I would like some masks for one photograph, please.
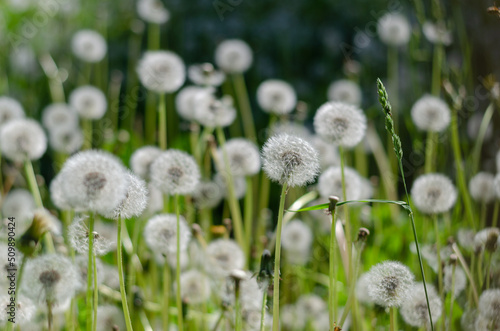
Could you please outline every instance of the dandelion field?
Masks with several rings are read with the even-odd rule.
[[[192,1],[131,0],[117,1],[41,0],[5,0],[0,6],[0,223],[0,329],[5,330],[201,330],[205,331],[280,330],[500,330],[500,138],[497,133],[500,106],[499,55],[500,10],[494,2],[426,1],[398,2],[373,1],[370,8],[358,1],[263,3],[238,0]]]

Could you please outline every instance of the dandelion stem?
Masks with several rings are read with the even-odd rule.
[[[475,174],[479,171],[479,162],[481,158],[481,151],[482,147],[487,131],[489,125],[491,121],[495,108],[493,103],[490,103],[483,116],[480,126],[473,149],[471,160],[472,164],[472,173]]]
[[[463,269],[466,274],[472,289],[473,296],[476,307],[477,307],[479,301],[477,288],[476,288],[474,280],[470,270],[467,265],[467,264],[456,243],[452,243],[452,248],[454,252],[457,256],[461,264]],[[474,257],[474,253],[472,256]]]
[[[96,256],[94,251],[92,258],[93,266],[92,264],[93,282],[93,292],[94,290],[93,297],[93,302],[94,300],[93,307],[93,316],[92,331],[96,331],[97,325],[97,318],[98,298],[98,288],[97,269]]]
[[[132,326],[129,310],[128,308],[126,292],[124,280],[123,258],[122,253],[122,222],[121,215],[118,219],[117,242],[117,252],[119,280],[120,286],[120,290],[122,305],[123,310],[127,329],[127,331],[131,331],[133,329]]]
[[[163,330],[168,330],[169,324],[169,309],[170,287],[170,272],[169,268],[168,263],[169,262],[165,261],[163,269],[163,317],[162,315],[163,323]]]
[[[178,313],[178,329],[183,331],[183,320],[182,299],[181,295],[180,268],[180,215],[179,196],[177,193],[175,196],[176,220],[176,225],[177,229],[176,234],[176,282],[177,286],[176,287],[176,301]]]
[[[500,207],[500,200],[497,199],[495,202],[494,206],[493,215],[492,223],[491,227],[496,227],[498,220],[499,211]]]
[[[86,325],[87,331],[92,330],[92,304],[93,306],[92,297],[93,293],[92,288],[92,280],[93,272],[92,274],[93,260],[93,242],[94,220],[95,216],[92,211],[89,215],[89,223],[88,230],[89,228],[88,241],[88,255],[87,278],[87,291],[86,295],[87,313],[86,320],[87,326]]]
[[[251,108],[249,100],[246,86],[244,78],[241,73],[237,73],[232,76],[236,95],[240,111],[242,116],[244,133],[246,138],[252,140],[250,141],[256,142],[257,137]]]
[[[437,138],[437,134],[434,132],[429,131],[427,134],[425,153],[425,166],[424,164],[425,173],[431,173],[435,171],[434,166],[435,162],[434,161],[434,157],[435,153],[436,145],[435,143]]]
[[[241,331],[242,329],[242,320],[241,312],[240,291],[240,281],[239,279],[235,279],[235,331]]]
[[[348,273],[347,271],[348,279],[352,280],[351,275],[353,274],[352,269],[353,269],[352,262],[352,246],[351,229],[351,225],[349,219],[349,211],[347,206],[345,206],[344,209],[345,226],[346,232],[346,246],[348,258]],[[346,191],[345,172],[344,173],[345,165],[345,158],[343,146],[339,146],[340,162],[341,173],[342,189],[343,201],[347,201]]]
[[[274,271],[273,303],[273,331],[279,331],[279,291],[280,269],[280,261],[281,243],[282,221],[283,217],[285,200],[288,186],[286,180],[283,185],[280,200],[278,219],[276,230],[275,260]]]
[[[84,139],[82,148],[83,150],[87,150],[92,148],[93,130],[93,125],[92,120],[88,119],[82,119],[81,121],[84,135]]]
[[[333,326],[337,318],[337,307],[336,278],[336,270],[337,258],[336,254],[335,241],[335,220],[336,204],[339,200],[338,197],[330,197],[330,209],[332,221],[331,222],[330,244],[329,253],[329,309],[330,331],[334,331]]]
[[[253,223],[253,181],[251,177],[247,176],[246,179],[246,194],[244,200],[244,221],[246,240],[248,256],[247,257],[249,262],[250,260],[251,244],[253,231],[252,227]]]
[[[431,90],[433,95],[438,96],[439,96],[441,87],[441,78],[442,62],[444,50],[442,45],[437,43],[434,47],[434,54],[432,68],[432,85]]]
[[[48,327],[48,331],[52,331],[53,316],[52,309],[52,303],[48,300],[46,301],[47,307],[47,311]]]
[[[159,128],[159,145],[162,150],[166,150],[167,148],[167,125],[166,110],[165,97],[165,93],[160,93],[159,98],[159,107],[158,105],[159,117],[158,122]]]
[[[262,308],[261,312],[260,331],[264,331],[265,329],[265,318],[267,299],[267,286],[263,291]]]
[[[451,293],[450,304],[450,308],[449,317],[447,325],[447,329],[450,330],[452,324],[453,314],[453,310],[455,295],[455,279],[456,263],[456,259],[452,266],[452,273],[451,284],[451,288],[450,295]],[[443,306],[443,311],[444,309],[444,304]]]
[[[26,179],[27,179],[30,190],[34,198],[37,208],[43,208],[43,204],[42,200],[36,179],[36,178],[32,164],[31,159],[30,161],[29,159],[24,162]]]
[[[396,307],[390,307],[390,331],[396,331],[397,329],[397,316]]]
[[[148,49],[151,50],[158,50],[160,47],[160,24],[150,23],[148,26]]]

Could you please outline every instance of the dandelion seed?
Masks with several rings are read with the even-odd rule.
[[[460,266],[456,266],[455,268],[454,293],[455,298],[465,289],[467,282],[466,274]],[[448,265],[443,268],[444,280],[443,278],[444,289],[446,292],[450,292],[452,287],[453,265]]]
[[[491,202],[496,199],[496,195],[494,181],[495,178],[494,175],[484,172],[480,172],[473,177],[472,177],[469,183],[469,190],[472,198],[478,202],[487,203]]]
[[[37,308],[33,301],[23,295],[19,295],[16,299],[15,308],[15,321],[17,325],[21,326],[25,326],[36,314]],[[2,295],[0,298],[0,307],[2,307],[4,311],[0,316],[0,322],[5,325],[10,317],[9,313],[9,306],[11,302],[12,297],[7,295]]]
[[[10,121],[16,119],[23,118],[25,115],[23,108],[19,102],[13,98],[2,96],[0,99],[0,127]]]
[[[159,93],[172,93],[176,91],[184,84],[186,76],[184,61],[175,53],[168,51],[148,51],[143,56],[138,63],[137,70],[141,83],[149,90]]]
[[[310,228],[305,223],[300,220],[296,219],[289,222],[283,227],[282,234],[282,239],[281,243],[284,250],[292,254],[292,255],[299,252],[305,252],[309,253],[312,244],[313,238],[312,232]]]
[[[451,31],[447,30],[443,24],[428,22],[429,21],[423,23],[422,30],[424,35],[427,40],[434,44],[441,44],[445,46],[449,46],[452,42],[452,36]]]
[[[491,289],[483,291],[479,299],[479,303],[478,308],[479,315],[476,321],[476,327],[483,325],[476,330],[498,330],[500,327],[500,289]]]
[[[262,149],[263,169],[269,178],[282,184],[287,183],[289,187],[300,186],[313,182],[319,171],[319,163],[317,151],[308,143],[300,138],[285,134],[281,134],[268,139]]]
[[[343,197],[342,178],[341,168],[338,165],[327,169],[321,174],[318,180],[318,190],[323,199],[333,195]],[[345,166],[344,172],[345,182],[346,200],[356,200],[360,199],[362,192],[362,178],[356,170]]]
[[[73,35],[71,47],[73,54],[81,60],[87,62],[92,63],[96,63],[101,61],[105,56],[107,52],[107,47],[106,40],[98,32],[91,30],[81,30]]]
[[[476,233],[474,240],[474,245],[476,250],[483,250],[485,249],[491,252],[493,252],[498,248],[497,245],[498,238],[500,237],[500,228],[488,227]]]
[[[215,86],[213,87],[220,86],[225,80],[225,74],[221,71],[215,70],[214,66],[210,63],[205,63],[201,64],[197,64],[189,66],[188,71],[188,78],[195,84],[201,86]]]
[[[195,269],[181,273],[181,296],[184,302],[188,304],[200,304],[208,300],[210,296],[211,292],[210,283],[208,277],[203,273]],[[178,285],[175,283],[174,288]]]
[[[38,160],[45,152],[47,148],[47,138],[41,126],[35,120],[22,118],[10,120],[0,127],[0,148],[3,157],[15,162],[22,162],[28,160]]]
[[[174,257],[177,250],[177,219],[175,214],[160,214],[149,219],[144,229],[144,236],[146,243],[151,250],[155,252],[169,256],[171,253]],[[179,229],[180,233],[180,240],[179,244],[181,251],[185,251],[191,238],[191,231],[186,221],[183,216],[180,216],[180,225]]]
[[[260,166],[261,166],[259,150],[255,144],[249,140],[242,138],[234,138],[227,141],[224,148],[228,158],[230,170],[233,176],[252,176],[256,174],[260,171]],[[217,152],[217,153],[220,160],[224,160],[223,156],[223,152],[220,147]],[[222,162],[223,167],[221,171],[225,171],[225,162]]]
[[[77,252],[81,254],[88,254],[89,239],[91,235],[85,221],[88,217],[77,217],[73,222],[68,228],[68,235],[70,243],[73,248]],[[101,256],[107,254],[112,248],[112,242],[105,237],[100,235],[96,230],[92,234],[93,240],[94,256]]]
[[[375,303],[385,307],[399,307],[403,302],[411,297],[414,276],[408,268],[399,262],[391,261],[385,261],[372,267],[369,272],[369,278],[368,293]]]
[[[213,95],[214,91],[213,88],[202,87],[196,86],[187,86],[180,90],[175,99],[176,105],[176,109],[179,115],[184,119],[188,121],[194,121],[197,119],[196,115],[197,109],[204,107],[209,107],[213,100]]]
[[[377,28],[377,32],[382,42],[388,45],[393,46],[401,46],[405,45],[409,42],[411,35],[411,27],[409,22],[407,18],[401,14],[393,12],[383,15],[378,21]]]
[[[241,40],[235,39],[230,39],[224,41],[217,46],[215,53],[215,61],[218,66],[228,73],[242,73],[248,70],[251,65],[253,60],[253,56],[252,51],[248,44]]]
[[[204,180],[199,183],[197,187],[196,191],[193,195],[194,202],[196,206],[200,209],[208,208],[208,209],[216,207],[219,204],[223,197],[223,190],[218,184],[213,181],[208,181]]]
[[[97,327],[96,331],[122,330],[125,330],[126,328],[125,322],[122,310],[117,307],[113,305],[102,305],[97,307],[97,319],[96,323]]]
[[[335,101],[331,101],[322,105],[317,111],[314,118],[314,127],[317,134],[325,140],[329,141],[346,148],[351,148],[360,143],[364,136],[366,131],[366,117],[362,111],[355,106]]]
[[[226,277],[235,269],[242,269],[245,264],[245,256],[242,250],[235,241],[228,239],[218,239],[211,242],[206,249],[206,267],[208,272],[218,277]]]
[[[401,308],[401,314],[406,323],[412,326],[418,327],[422,327],[430,325],[429,313],[423,283],[415,283],[411,289],[412,297],[404,302]],[[437,321],[441,317],[442,309],[442,303],[435,289],[432,285],[428,284],[427,287],[427,291],[430,309],[433,322]]]
[[[219,100],[218,100],[213,96],[209,99],[205,97],[199,105],[195,109],[195,118],[197,122],[206,127],[214,128],[217,127],[226,127],[232,124],[236,117],[236,111],[233,105],[233,100],[230,96],[226,95]]]
[[[416,101],[411,110],[412,119],[415,124],[420,130],[434,132],[441,132],[447,128],[451,121],[451,111],[446,103],[437,97],[429,95],[425,95]]]
[[[42,120],[43,126],[49,130],[57,129],[62,127],[74,129],[74,128],[78,127],[78,114],[68,105],[64,103],[53,103],[48,106],[43,110],[42,115]]]
[[[102,214],[106,214],[113,210],[124,199],[128,185],[128,178],[126,175],[126,170],[118,159],[114,156],[106,152],[93,150],[78,153],[67,160],[59,174],[62,178],[63,184],[63,191],[69,204],[77,210],[84,211],[94,211]]]
[[[240,176],[233,176],[232,180],[235,196],[237,200],[241,199],[245,196],[247,187],[245,178]],[[223,198],[228,198],[228,187],[227,189],[228,181],[228,173],[224,172],[220,172],[214,175],[214,182],[219,186]]]
[[[145,146],[136,150],[132,155],[130,161],[130,166],[133,172],[140,177],[145,180],[150,180],[150,169],[151,165],[158,157],[162,152],[162,150],[155,146]]]
[[[4,198],[1,206],[2,214],[6,217],[15,217],[16,223],[16,232],[23,233],[30,225],[33,218],[36,207],[35,201],[31,193],[24,189],[12,189]]]
[[[341,79],[334,82],[329,86],[327,94],[328,100],[332,101],[336,101],[352,105],[358,107],[361,105],[362,98],[362,94],[359,85],[349,80],[345,79]]]
[[[84,139],[83,132],[79,128],[73,127],[60,127],[49,131],[49,144],[51,148],[55,151],[66,154],[72,154],[78,151],[82,147]]]
[[[159,0],[139,0],[137,3],[137,11],[140,18],[149,23],[158,24],[163,24],[167,22],[170,18],[170,14],[168,10],[164,7],[163,3]]]
[[[257,90],[257,100],[260,106],[265,112],[272,113],[279,115],[283,115],[291,113],[294,109],[297,102],[296,94],[294,88],[288,83],[284,81],[275,79],[269,79],[260,84]]]
[[[105,217],[116,219],[120,218],[123,219],[129,219],[135,216],[140,216],[146,207],[147,205],[147,197],[148,193],[145,182],[136,176],[129,172],[127,175],[129,180],[128,188],[125,197],[119,205],[110,213],[105,215]]]
[[[411,195],[416,208],[421,212],[425,214],[435,214],[447,212],[454,206],[457,198],[457,192],[455,187],[449,178],[443,175],[435,173],[437,174],[427,174],[419,176],[414,182],[411,191]]]
[[[76,110],[80,117],[87,119],[94,120],[99,119],[103,117],[107,109],[107,102],[106,97],[103,92],[94,86],[87,85],[79,87],[72,91],[69,97],[69,102],[72,108]]]
[[[200,179],[200,171],[194,158],[190,155],[180,150],[171,149],[159,155],[151,165],[151,181],[165,194],[173,195],[178,194],[182,195],[191,194],[195,192]]]

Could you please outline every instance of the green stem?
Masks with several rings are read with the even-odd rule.
[[[235,90],[237,98],[239,109],[240,110],[243,122],[243,127],[246,138],[252,140],[250,141],[256,142],[257,138],[253,117],[246,86],[244,78],[241,73],[237,73],[232,76]]]
[[[438,268],[438,289],[441,300],[444,304],[444,296],[443,277],[443,270],[442,265],[440,244],[439,235],[440,231],[439,233],[438,219],[437,215],[433,215],[434,229],[435,231],[436,249]],[[444,317],[443,320],[444,322]]]
[[[263,291],[262,308],[261,312],[260,331],[264,331],[265,329],[265,319],[266,313],[267,295],[267,286],[266,286]]]
[[[349,219],[349,211],[347,206],[345,206],[344,209],[345,226],[346,232],[346,247],[348,258],[348,272],[347,274],[349,279],[349,283],[352,283],[351,286],[353,286],[352,279],[350,276],[353,274],[352,269],[353,269],[352,262],[352,250],[351,225]],[[341,177],[342,187],[343,201],[347,201],[346,190],[345,175],[344,171],[345,165],[345,158],[343,146],[339,146]]]
[[[450,330],[451,328],[453,316],[453,310],[455,295],[454,296],[455,286],[455,277],[456,265],[456,261],[454,262],[452,266],[452,274],[451,291],[450,306],[450,310],[449,317],[447,325],[447,329]],[[443,306],[443,312],[444,310],[444,304]]]
[[[345,321],[351,308],[354,316],[356,310],[355,307],[355,287],[357,276],[357,272],[359,268],[361,259],[361,254],[364,247],[364,243],[359,241],[358,240],[357,248],[357,252],[356,261],[354,266],[352,280],[351,285],[349,291],[348,298],[342,315],[339,324],[342,327]],[[356,320],[355,318],[352,319]]]
[[[129,311],[128,306],[124,278],[123,260],[122,251],[122,220],[120,216],[118,219],[117,242],[117,250],[118,268],[120,287],[120,291],[122,304],[125,320],[127,331],[133,330]]]
[[[82,148],[83,150],[87,150],[92,148],[93,132],[93,125],[92,120],[88,119],[82,119],[81,122],[83,130],[84,135],[84,139]]]
[[[390,307],[390,331],[396,331],[397,329],[397,316],[396,307]]]
[[[158,50],[160,47],[160,24],[150,23],[148,26],[148,50]]]
[[[442,61],[444,53],[443,45],[437,43],[434,47],[434,54],[432,68],[432,85],[431,90],[433,95],[438,96],[439,96],[441,87],[441,79]]]
[[[283,185],[281,193],[280,200],[278,219],[276,230],[275,260],[274,269],[274,277],[273,300],[273,331],[279,331],[279,291],[280,269],[280,263],[281,241],[282,223],[284,208],[285,200],[287,192],[287,181]]]
[[[436,147],[437,133],[430,131],[428,131],[427,136],[425,154],[425,163],[424,170],[425,168],[425,173],[430,173],[435,172],[434,166],[435,162],[434,163],[435,151]]]
[[[93,277],[93,307],[93,316],[92,331],[96,331],[97,325],[97,319],[98,299],[98,289],[97,268],[96,257],[95,252],[92,257],[92,261],[93,263],[92,267]]]
[[[165,95],[164,93],[160,93],[159,98],[159,104],[158,108],[159,114],[158,124],[159,128],[159,143],[160,147],[163,151],[167,149],[167,125],[166,112]]]
[[[491,227],[496,227],[498,220],[499,211],[500,207],[500,200],[496,200],[494,205],[493,216],[492,223]]]
[[[87,314],[86,319],[87,323],[86,325],[87,331],[92,330],[92,307],[93,303],[92,298],[93,293],[92,288],[92,278],[93,274],[92,270],[93,264],[93,242],[94,220],[95,216],[92,211],[89,215],[89,224],[88,229],[89,229],[88,252],[87,280],[86,304]]]
[[[249,262],[251,257],[250,251],[251,253],[251,244],[253,231],[252,227],[253,223],[253,181],[251,177],[247,176],[246,179],[246,194],[244,200],[244,221],[246,240],[248,256],[247,257]]]
[[[162,316],[163,324],[163,330],[168,330],[169,326],[169,309],[170,287],[170,272],[169,268],[168,263],[169,262],[165,261],[163,269],[163,312]]]
[[[177,243],[176,256],[176,302],[178,314],[178,329],[183,331],[183,312],[181,292],[181,288],[180,275],[181,272],[180,261],[180,215],[179,196],[177,193],[175,196],[176,220],[176,224],[177,228],[176,235],[176,245]]]
[[[481,153],[482,147],[487,131],[489,125],[491,121],[495,108],[492,102],[488,107],[485,112],[481,122],[478,135],[477,135],[473,150],[472,159],[472,173],[475,174],[479,171],[479,164]]]
[[[242,329],[242,320],[241,312],[240,291],[240,280],[235,280],[235,331],[241,331]]]
[[[42,200],[36,179],[36,178],[32,164],[31,160],[26,160],[24,164],[26,178],[28,182],[28,185],[33,196],[36,204],[37,208],[43,208],[43,204]]]
[[[476,287],[474,281],[472,274],[467,265],[467,264],[456,243],[452,243],[452,248],[454,252],[457,256],[468,279],[473,297],[474,298],[475,306],[477,307],[479,299],[478,298],[478,292]],[[474,258],[475,254],[472,254],[471,261],[471,268],[473,271],[473,266]]]
[[[330,331],[334,331],[334,324],[337,318],[337,297],[336,284],[337,274],[336,270],[337,260],[335,245],[336,247],[336,236],[335,238],[336,230],[336,223],[335,216],[336,206],[332,206],[331,211],[332,215],[330,239],[329,258],[329,309]],[[331,200],[331,204],[335,202]]]
[[[48,331],[52,331],[53,318],[52,307],[52,302],[51,304],[48,300],[46,301],[47,307],[47,311],[48,327]]]

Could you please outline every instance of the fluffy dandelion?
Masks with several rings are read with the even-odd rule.
[[[198,105],[195,110],[195,118],[197,122],[206,127],[212,128],[221,127],[226,127],[232,124],[236,117],[236,111],[233,105],[233,100],[231,96],[225,95],[220,99],[216,99],[212,96],[210,100],[206,99],[201,100],[204,101]]]
[[[476,234],[474,238],[474,245],[476,250],[483,250],[485,249],[491,252],[495,251],[498,248],[497,245],[498,238],[500,237],[500,229],[493,227],[489,227],[483,229]]]
[[[196,116],[197,109],[204,107],[209,107],[213,100],[213,88],[202,87],[196,86],[187,86],[180,90],[176,97],[175,101],[176,105],[176,109],[179,115],[184,119],[188,121],[195,121],[197,117]]]
[[[98,32],[91,30],[80,30],[73,36],[71,46],[73,54],[81,60],[86,62],[93,63],[100,62],[105,56],[107,52],[107,47],[106,40]]]
[[[346,79],[343,79],[332,82],[328,88],[327,94],[328,100],[341,102],[346,104],[350,104],[357,107],[361,105],[362,98],[362,94],[359,85],[352,81]]]
[[[137,3],[137,12],[140,18],[149,23],[158,24],[163,24],[167,22],[170,18],[170,14],[168,10],[164,7],[163,3],[159,0],[139,0]]]
[[[192,156],[182,151],[171,149],[159,155],[151,165],[151,180],[164,194],[177,195],[177,194],[182,195],[191,194],[195,192],[200,179],[200,171],[196,162]]]
[[[69,227],[68,230],[68,235],[70,243],[73,248],[77,252],[81,254],[88,254],[90,233],[85,221],[87,217],[77,217]],[[92,235],[93,237],[93,247],[95,256],[101,256],[106,254],[112,250],[112,243],[109,239],[105,237],[100,235],[98,231],[93,231]]]
[[[414,276],[408,268],[399,262],[391,261],[385,261],[372,267],[369,272],[369,276],[368,293],[375,303],[385,307],[399,307],[403,302],[411,297],[414,278]]]
[[[289,121],[280,121],[272,125],[272,127],[268,129],[269,136],[273,136],[283,134],[287,134],[293,136],[298,137],[308,142],[312,141],[312,135],[309,129],[304,125]]]
[[[48,106],[43,110],[42,115],[42,122],[43,126],[49,130],[57,129],[62,127],[74,129],[78,126],[78,114],[68,105],[64,103],[55,103]]]
[[[116,219],[120,218],[123,219],[129,219],[135,216],[140,216],[146,207],[147,205],[147,197],[148,193],[145,182],[136,176],[129,172],[127,175],[128,179],[128,187],[126,192],[125,197],[115,209],[110,213],[103,215],[109,218]]]
[[[60,127],[49,131],[49,146],[55,151],[61,153],[68,154],[72,154],[78,151],[82,146],[84,141],[84,137],[83,133],[79,128],[73,127]]]
[[[66,161],[60,173],[63,183],[63,191],[69,204],[78,210],[89,211],[94,211],[102,214],[106,214],[114,210],[125,197],[129,181],[126,175],[126,170],[118,159],[112,155],[106,152],[94,150],[77,153]]]
[[[16,299],[15,310],[15,323],[20,326],[24,326],[33,319],[35,315],[37,310],[37,306],[30,299],[23,295],[19,295]],[[12,296],[8,295],[2,295],[0,298],[0,307],[2,307],[3,311],[0,315],[0,324],[6,324],[11,315],[9,315]]]
[[[317,111],[314,117],[314,127],[317,134],[327,141],[331,141],[336,144],[346,148],[351,148],[357,145],[363,138],[365,134],[367,125],[366,122],[366,117],[362,111],[355,106],[341,102],[331,101],[322,105]]]
[[[414,123],[420,130],[434,132],[440,132],[446,129],[449,125],[451,121],[451,113],[447,104],[437,97],[429,95],[425,95],[416,101],[411,110],[411,116]]]
[[[245,265],[245,256],[242,250],[235,241],[228,239],[218,239],[211,242],[206,249],[206,268],[209,273],[219,277],[226,277],[235,269],[242,269]]]
[[[457,197],[457,192],[455,187],[449,178],[440,174],[426,174],[417,178],[413,184],[411,191],[412,200],[419,211],[425,214],[434,214],[443,213],[450,210],[455,204]]]
[[[479,304],[478,308],[479,314],[476,324],[478,320],[482,320],[483,324],[491,328],[485,328],[480,330],[497,330],[500,326],[500,289],[491,289],[489,290],[485,290],[481,295],[479,299]]]
[[[441,44],[445,46],[451,45],[452,41],[452,33],[443,26],[443,24],[433,23],[428,21],[423,24],[422,29],[424,35],[426,39],[430,42],[434,44]]]
[[[289,187],[300,186],[313,182],[319,171],[319,163],[317,151],[307,142],[302,139],[286,134],[281,134],[268,139],[262,149],[263,169],[270,179],[279,182],[282,186],[285,182]]]
[[[423,283],[415,283],[411,289],[412,297],[405,300],[401,308],[401,314],[406,323],[415,327],[425,327],[430,325],[429,313],[424,288]],[[427,290],[430,309],[433,321],[437,321],[440,317],[442,312],[442,303],[435,289],[432,285],[427,285]]]
[[[176,214],[160,214],[149,219],[144,229],[144,237],[147,245],[152,251],[166,255],[173,254],[177,251],[177,237]],[[180,216],[180,229],[179,227],[180,236],[179,245],[182,252],[186,249],[191,238],[191,231],[184,217]]]
[[[193,196],[194,202],[197,207],[201,209],[206,208],[213,208],[217,206],[221,201],[223,197],[223,190],[215,181],[210,181],[202,180],[198,185],[196,190]]]
[[[484,172],[480,172],[471,178],[469,185],[469,190],[472,198],[477,201],[483,203],[488,203],[493,201],[496,197],[495,186],[494,184],[495,176],[489,173]]]
[[[401,14],[393,12],[384,15],[378,20],[377,27],[377,32],[382,42],[388,45],[393,46],[401,46],[405,45],[409,42],[411,35],[411,27],[409,22],[407,18]]]
[[[361,275],[358,279],[356,283],[355,292],[356,297],[358,301],[367,304],[373,303],[374,300],[372,298],[368,293],[368,288],[370,284],[371,277],[369,273],[367,272]]]
[[[225,74],[221,71],[215,69],[211,63],[205,63],[201,64],[195,64],[188,67],[188,78],[195,84],[201,86],[215,86],[213,87],[220,86],[225,80]]]
[[[466,275],[462,268],[459,266],[455,266],[454,283],[454,289],[453,293],[456,298],[465,288],[467,284],[467,280]],[[452,289],[453,266],[451,265],[446,265],[443,269],[444,280],[443,278],[444,290],[449,293]]]
[[[125,321],[123,317],[123,312],[117,307],[113,305],[102,305],[97,307],[97,321],[96,323],[97,327],[97,331],[122,330],[126,330]]]
[[[49,188],[51,200],[56,207],[61,210],[68,210],[73,209],[63,190],[64,184],[64,177],[58,174],[52,180]],[[33,203],[34,205],[34,200]]]
[[[312,320],[320,317],[326,310],[327,306],[324,300],[317,295],[313,294],[307,294],[303,295],[297,300],[296,305],[297,310],[302,312],[306,317],[306,319],[310,319]]]
[[[78,112],[79,116],[85,119],[95,120],[103,117],[107,109],[107,102],[106,97],[103,92],[94,86],[87,85],[79,87],[72,91],[69,97],[69,102],[72,108]]]
[[[298,252],[309,252],[312,244],[313,239],[313,235],[311,229],[305,223],[300,220],[292,220],[286,224],[283,228],[282,233],[282,245],[283,249],[291,254]]]
[[[259,150],[255,144],[249,140],[242,138],[234,138],[227,141],[223,148],[225,149],[228,158],[230,170],[233,176],[252,176],[256,174],[260,171],[260,166],[261,166]],[[223,160],[223,152],[220,147],[217,152],[219,159]],[[225,163],[223,162],[221,171],[225,171]]]
[[[0,127],[9,121],[15,119],[23,118],[25,115],[23,108],[19,102],[13,98],[2,96],[0,99]]]
[[[47,148],[47,138],[42,128],[39,123],[31,119],[20,118],[11,120],[4,124],[0,128],[0,149],[2,152],[2,156],[14,162],[22,162],[28,160],[38,160],[45,152]]]
[[[183,301],[188,304],[199,304],[204,302],[208,300],[210,296],[211,292],[210,282],[208,277],[203,273],[195,269],[181,273],[181,286],[180,290]],[[177,283],[173,286],[176,287]]]
[[[462,228],[458,230],[457,235],[457,240],[460,246],[470,252],[474,250],[474,242],[475,234],[474,230],[466,228]]]
[[[241,40],[235,39],[230,39],[222,42],[217,46],[215,53],[215,61],[218,66],[228,73],[242,73],[248,70],[251,65],[253,60],[253,56],[252,51],[248,44]]]
[[[74,261],[76,267],[78,272],[78,282],[80,285],[77,292],[86,292],[86,284],[88,277],[88,260],[87,256],[81,255],[76,255]],[[102,263],[100,259],[96,259],[95,263],[96,271],[96,276],[98,287],[102,281],[103,277]],[[93,269],[94,271],[94,265],[91,265],[90,268],[91,271],[90,276],[91,281],[90,285],[90,289],[94,287],[94,274]]]
[[[333,166],[324,171],[320,176],[318,180],[318,191],[322,197],[327,198],[332,195],[339,196],[343,196],[342,179],[341,168],[338,166]],[[362,185],[363,179],[356,170],[346,167],[344,170],[345,184],[346,200],[357,200],[361,198],[363,183]]]
[[[152,163],[160,156],[163,151],[159,148],[155,146],[145,146],[136,150],[132,155],[130,161],[130,166],[133,172],[140,177],[145,180],[150,180],[150,168]]]
[[[265,112],[272,113],[279,115],[283,115],[291,113],[294,109],[297,102],[297,97],[294,88],[288,83],[284,81],[275,79],[269,79],[260,84],[257,90],[257,100],[259,105]]]
[[[141,83],[149,90],[159,93],[172,93],[176,91],[184,84],[186,76],[184,61],[175,53],[168,51],[148,51],[143,55],[138,64],[137,70]]]
[[[35,201],[32,195],[28,190],[16,188],[11,190],[7,195],[3,197],[1,208],[2,214],[6,217],[15,217],[16,221],[16,232],[21,233],[27,229],[31,223],[36,207]]]

